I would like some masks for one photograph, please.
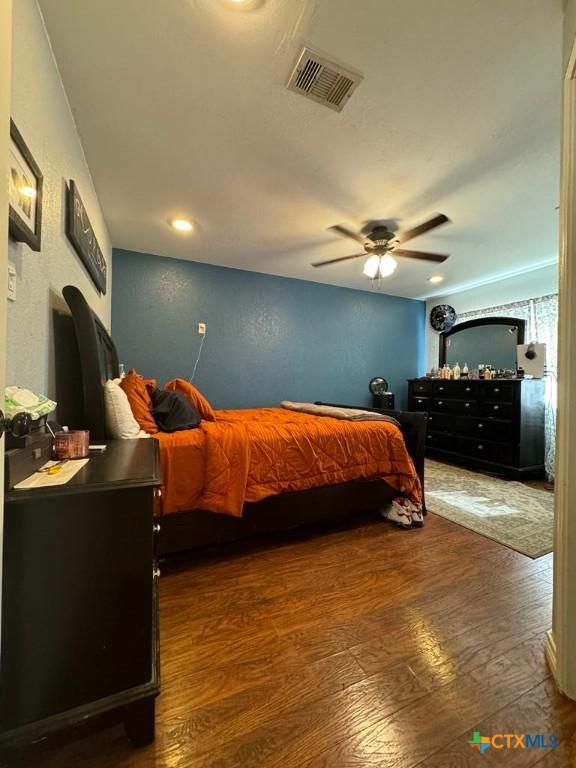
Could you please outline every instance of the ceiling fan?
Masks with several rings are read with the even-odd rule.
[[[368,257],[363,270],[364,274],[371,278],[389,276],[395,271],[397,264],[396,258],[408,258],[437,263],[441,263],[448,259],[447,255],[408,250],[397,247],[404,243],[437,227],[451,221],[445,214],[439,214],[420,225],[403,233],[396,233],[384,225],[378,224],[366,235],[354,232],[340,225],[330,227],[330,229],[342,236],[352,239],[362,244],[364,248],[364,253],[332,259],[312,264],[313,267],[321,267],[357,258]]]

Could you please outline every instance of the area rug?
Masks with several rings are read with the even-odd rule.
[[[426,459],[425,481],[426,502],[428,510],[532,558],[538,558],[552,551],[553,545],[554,496],[551,492],[532,488],[520,482],[504,480],[450,465]]]

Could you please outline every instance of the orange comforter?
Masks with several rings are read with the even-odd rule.
[[[357,479],[381,479],[416,503],[420,502],[420,483],[399,428],[392,424],[378,421],[354,422],[290,411],[280,408],[260,408],[256,409],[216,411],[216,422],[202,421],[200,428],[167,434],[159,433],[152,437],[159,440],[164,484],[163,513],[197,508],[240,517],[244,502],[254,502],[279,493],[341,483]]]

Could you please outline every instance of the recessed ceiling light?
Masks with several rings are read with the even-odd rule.
[[[435,284],[438,283],[442,282],[444,279],[444,277],[440,275],[434,275],[430,277],[429,276],[428,281]]]
[[[189,220],[183,219],[175,219],[171,221],[172,227],[177,230],[183,232],[191,232],[194,228],[193,224]]]
[[[224,0],[224,3],[229,6],[232,6],[239,10],[250,10],[260,6],[264,0]]]

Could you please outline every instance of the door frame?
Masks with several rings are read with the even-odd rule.
[[[559,260],[558,395],[555,490],[555,526],[553,612],[552,628],[548,633],[546,645],[546,657],[559,689],[571,699],[576,699],[576,593],[573,586],[576,582],[576,479],[574,471],[576,464],[576,198],[576,41],[575,37],[563,80]]]

